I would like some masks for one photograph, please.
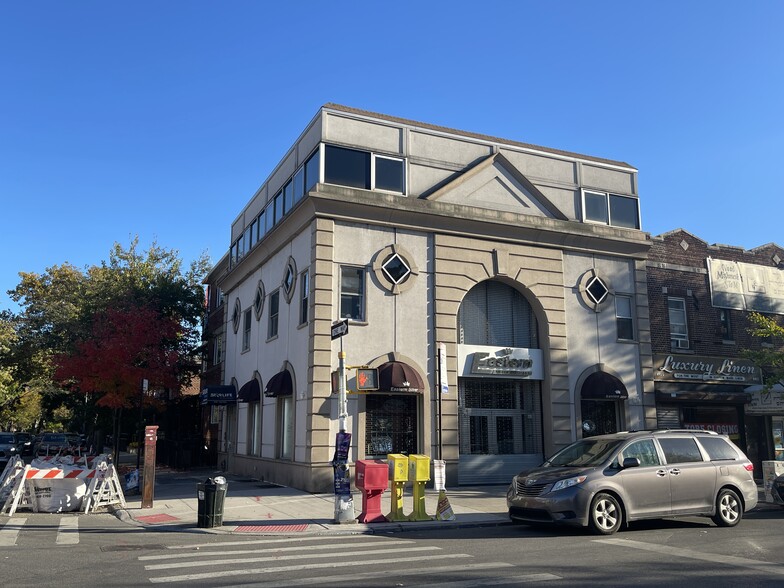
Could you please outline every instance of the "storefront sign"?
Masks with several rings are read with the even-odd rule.
[[[463,367],[462,376],[494,376],[517,379],[543,379],[543,368],[542,351],[538,349],[514,348],[502,348],[487,346],[476,346],[460,345],[458,351],[459,361]]]
[[[683,427],[687,429],[713,431],[720,434],[731,436],[739,434],[739,428],[737,424],[727,423],[684,423]]]
[[[750,415],[779,414],[784,414],[784,392],[775,390],[765,391],[759,390],[750,392],[750,403],[745,406],[745,413]]]
[[[708,258],[708,265],[712,302],[713,306],[717,307],[780,314],[784,314],[784,270],[773,267],[723,260],[717,260]]]
[[[748,385],[759,383],[761,379],[761,372],[751,361],[743,359],[720,358],[689,355],[654,355],[655,372],[654,377],[656,381],[703,382]]]

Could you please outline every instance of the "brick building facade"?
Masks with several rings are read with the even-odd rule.
[[[681,228],[653,238],[647,266],[654,386],[656,395],[657,423],[660,428],[673,427],[706,428],[729,434],[754,462],[756,472],[761,472],[761,462],[784,454],[781,437],[784,420],[784,394],[777,390],[767,393],[761,390],[761,370],[744,357],[744,351],[757,348],[764,343],[750,335],[750,311],[757,310],[782,319],[784,300],[781,290],[784,256],[784,248],[772,242],[751,250],[725,245],[710,245]]]

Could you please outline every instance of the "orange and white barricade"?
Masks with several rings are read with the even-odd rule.
[[[77,466],[66,463],[55,463],[57,460],[35,460],[26,467],[20,459],[9,472],[8,466],[3,474],[3,480],[0,486],[0,513],[13,515],[18,508],[29,507],[35,512],[59,512],[81,510],[85,512],[94,512],[98,507],[118,503],[125,507],[125,503],[120,483],[114,466],[110,464],[107,456],[103,455],[92,460],[93,467]]]

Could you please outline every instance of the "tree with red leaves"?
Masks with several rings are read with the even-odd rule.
[[[125,309],[111,309],[94,316],[90,336],[77,343],[73,353],[60,355],[55,358],[56,370],[55,379],[95,398],[97,405],[112,408],[126,408],[137,404],[142,380],[147,378],[152,388],[177,388],[180,351],[177,343],[182,340],[183,326],[171,317],[166,317],[150,307],[132,307]]]

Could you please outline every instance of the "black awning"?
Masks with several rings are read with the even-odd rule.
[[[242,386],[238,394],[238,400],[241,402],[258,402],[260,399],[260,386],[258,381],[255,377]]]
[[[286,396],[293,395],[293,387],[291,375],[288,370],[284,370],[277,373],[269,380],[265,389],[265,396],[269,397]]]
[[[392,361],[381,365],[378,370],[378,392],[403,392],[422,393],[425,389],[424,382],[416,370],[407,364],[402,362]]]
[[[236,402],[237,398],[237,393],[235,387],[232,385],[212,385],[204,387],[200,392],[199,399],[201,405],[226,404]]]
[[[697,402],[735,404],[745,404],[751,402],[751,394],[745,392],[744,388],[736,385],[706,384],[686,384],[664,383],[656,382],[655,387],[655,397],[657,402],[669,403],[676,402]]]
[[[581,393],[582,399],[593,400],[603,400],[628,399],[628,392],[625,386],[619,379],[612,375],[602,371],[597,371],[588,376],[582,386]]]

